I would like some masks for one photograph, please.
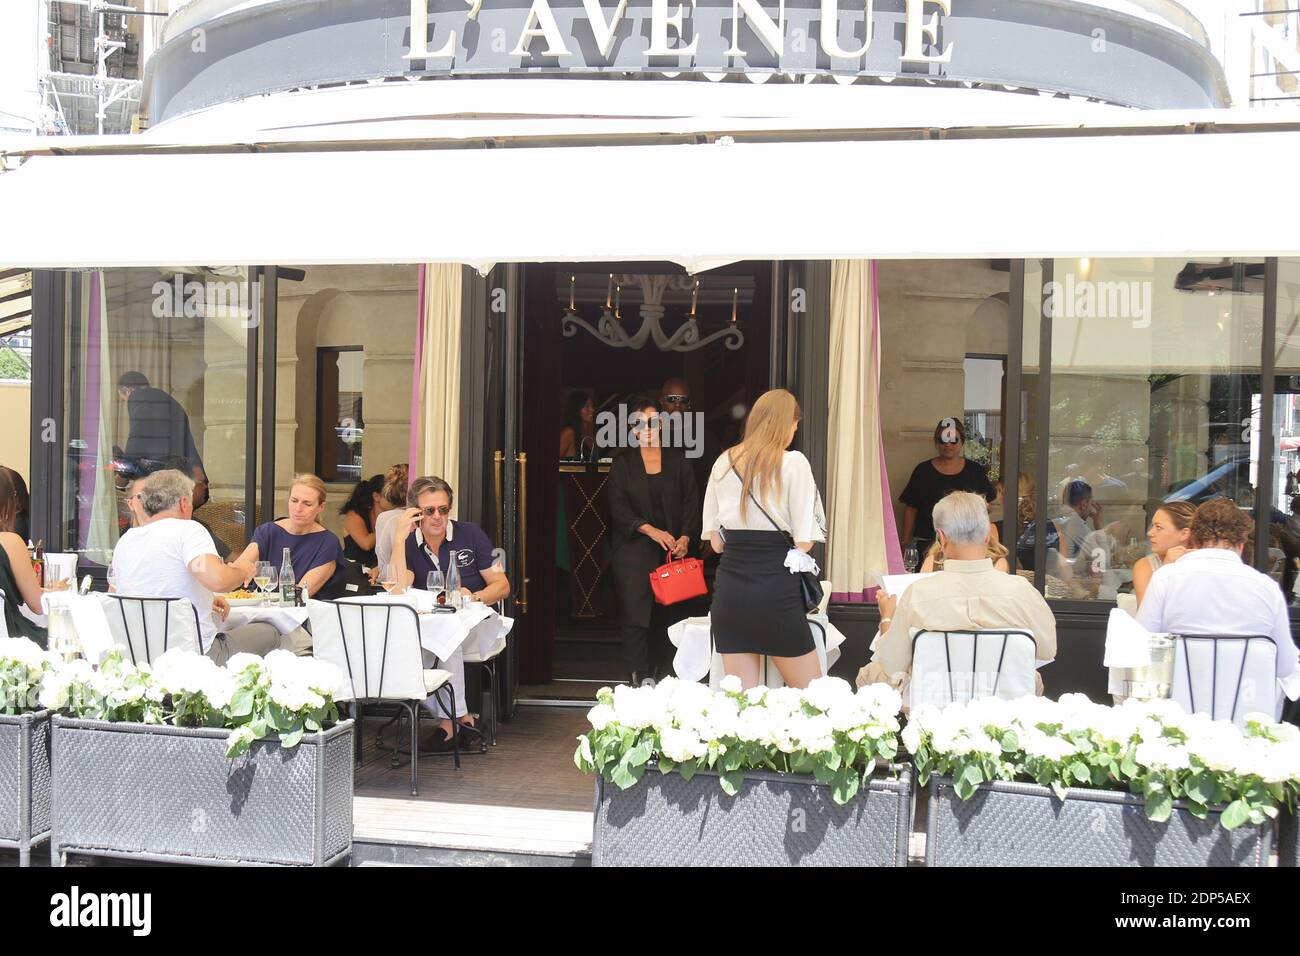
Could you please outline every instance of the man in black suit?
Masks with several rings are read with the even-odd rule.
[[[118,380],[118,394],[127,404],[129,423],[128,439],[123,455],[141,475],[151,472],[167,459],[176,456],[188,459],[202,470],[203,466],[193,437],[188,417],[181,404],[164,391],[150,385],[146,376],[137,371],[127,371]]]

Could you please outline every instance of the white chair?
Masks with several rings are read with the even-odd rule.
[[[1279,719],[1283,702],[1276,671],[1277,646],[1271,637],[1255,635],[1174,635],[1175,649],[1173,685],[1171,696],[1189,712],[1204,712],[1216,719],[1226,719],[1243,726],[1245,714],[1254,712],[1268,713]]]
[[[110,593],[99,595],[113,641],[124,649],[133,664],[150,663],[167,651],[180,649],[202,654],[210,648],[203,646],[197,610],[187,598],[135,596]]]
[[[486,673],[489,683],[491,703],[490,726],[490,742],[492,746],[497,746],[497,730],[501,713],[500,696],[501,692],[500,679],[500,657],[508,648],[509,632],[502,634],[486,652],[477,647],[464,649],[462,657],[463,664],[477,666]],[[498,615],[504,617],[504,601],[499,601],[493,607]]]
[[[411,795],[417,796],[418,731],[420,708],[430,695],[446,695],[449,713],[455,713],[455,698],[449,671],[425,668],[417,611],[411,606],[398,603],[376,603],[355,599],[341,599],[334,601],[308,601],[313,640],[313,656],[337,665],[343,677],[334,699],[352,703],[356,723],[355,734],[358,760],[362,741],[362,705],[369,703],[395,703],[401,707],[411,726]],[[460,766],[458,744],[452,743],[456,768]],[[398,747],[394,742],[393,766],[398,766]]]
[[[1036,642],[1028,631],[1020,629],[984,629],[968,631],[920,631],[914,636],[908,707],[913,709],[926,704],[939,707],[986,697],[997,697],[1009,700],[1036,694],[1035,668]]]

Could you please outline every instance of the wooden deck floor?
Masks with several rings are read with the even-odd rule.
[[[392,768],[390,755],[374,748],[374,733],[380,722],[367,719],[362,762],[355,773],[354,838],[361,842],[542,855],[582,855],[590,852],[594,790],[593,779],[578,772],[572,760],[577,736],[587,727],[584,708],[524,707],[509,724],[501,724],[497,746],[484,754],[462,755],[461,770],[456,770],[450,757],[421,757],[418,766],[418,797],[409,794],[410,768],[404,756],[400,767]]]

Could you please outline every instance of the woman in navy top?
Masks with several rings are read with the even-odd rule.
[[[318,520],[325,507],[326,491],[324,483],[316,475],[304,474],[295,478],[290,490],[288,509],[288,517],[260,525],[254,532],[251,542],[240,556],[240,560],[270,562],[278,572],[282,562],[284,549],[288,548],[298,585],[307,588],[309,596],[316,596],[341,573],[345,559],[342,546],[335,534],[322,526]]]

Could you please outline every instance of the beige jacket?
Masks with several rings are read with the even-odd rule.
[[[900,598],[889,628],[876,642],[872,662],[860,671],[857,680],[858,686],[878,680],[883,676],[895,687],[905,683],[910,674],[913,631],[924,629],[942,631],[1006,628],[1022,628],[1032,633],[1037,647],[1036,658],[1043,662],[1056,657],[1056,626],[1054,616],[1041,594],[1023,577],[994,570],[991,559],[977,560],[948,560],[941,572],[912,584]]]

